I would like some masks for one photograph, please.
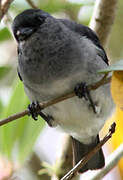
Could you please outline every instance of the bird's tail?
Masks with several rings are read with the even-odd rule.
[[[74,165],[76,164],[89,152],[99,143],[99,136],[98,134],[94,141],[90,144],[85,144],[81,143],[77,140],[73,138],[72,137],[73,153]],[[85,164],[79,171],[79,173],[82,173],[88,170],[100,169],[100,168],[104,167],[105,163],[105,161],[102,149],[101,149]]]

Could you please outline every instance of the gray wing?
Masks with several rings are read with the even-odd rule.
[[[94,43],[100,50],[98,54],[100,57],[101,55],[102,60],[108,65],[108,59],[104,49],[101,45],[99,40],[95,32],[88,27],[81,24],[76,23],[76,22],[64,19],[59,19],[64,25],[72,31],[73,31],[81,35],[81,36],[85,36],[86,37]]]

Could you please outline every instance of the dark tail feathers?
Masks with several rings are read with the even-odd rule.
[[[99,143],[99,135],[97,135],[96,139],[90,144],[85,144],[81,143],[75,139],[73,137],[72,139],[73,149],[73,153],[74,165],[76,164],[89,152]],[[85,164],[86,165],[82,167],[79,171],[79,173],[82,173],[88,170],[100,169],[100,168],[104,167],[105,163],[105,161],[102,149],[101,149]]]

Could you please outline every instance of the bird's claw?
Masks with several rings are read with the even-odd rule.
[[[79,83],[75,86],[74,91],[76,95],[80,98],[84,97],[87,101],[88,100],[87,95],[87,86],[85,82],[81,82],[83,83]]]
[[[46,115],[40,110],[42,110],[38,102],[39,101],[36,101],[32,102],[32,103],[28,105],[29,115],[31,115],[34,120],[37,120],[38,119],[38,115],[40,115],[48,124],[48,125],[52,127],[53,121],[54,120],[52,116],[48,115]]]
[[[95,114],[96,112],[96,108],[94,103],[91,97],[90,93],[88,89],[88,87],[85,82],[81,82],[83,83],[79,83],[75,86],[74,91],[76,95],[80,98],[84,97],[86,99],[84,100],[89,100],[90,104],[90,105],[92,108]]]
[[[39,104],[38,101],[33,101],[32,103],[28,105],[29,115],[31,115],[34,120],[37,120],[38,118],[39,112],[41,109]]]

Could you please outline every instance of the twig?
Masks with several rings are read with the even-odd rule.
[[[114,168],[117,164],[118,162],[121,158],[122,156],[123,158],[123,144],[122,144],[108,157],[107,161],[106,166],[102,169],[98,171],[93,175],[91,177],[89,180],[101,180],[109,171],[110,173],[110,170]]]
[[[32,8],[37,9],[38,9],[38,8],[32,0],[26,0],[27,2]]]
[[[4,0],[4,1],[3,5],[1,0],[0,13],[0,22],[3,17],[7,12],[10,6],[10,4],[15,0]]]
[[[75,93],[73,92],[69,93],[68,93],[64,95],[59,97],[47,102],[41,103],[39,104],[41,109],[43,109],[47,107],[60,102],[73,97],[75,96]],[[10,116],[9,117],[4,119],[0,121],[0,126],[1,126],[9,122],[13,121],[22,117],[29,114],[29,110],[28,109],[24,111]],[[94,90],[98,88],[102,85],[109,83],[111,79],[111,77],[107,78],[106,79],[107,75],[104,75],[104,77],[102,79],[91,85],[88,85],[88,89],[90,90]]]
[[[111,30],[112,25],[114,22],[115,17],[116,7],[118,0],[96,0],[94,12],[90,22],[90,28],[92,28],[97,34],[100,40],[102,45],[105,46]]]
[[[107,79],[108,74],[105,74],[103,78],[95,83],[88,86],[88,90],[96,90],[98,88],[102,85],[109,83],[111,81],[111,77],[108,77]]]
[[[91,159],[94,154],[99,151],[99,150],[112,136],[112,135],[115,131],[115,125],[116,127],[115,121],[111,126],[108,133],[107,134],[100,142],[101,143],[98,143],[96,147],[91,150],[88,154],[84,156],[84,158],[77,163],[73,168],[74,169],[72,169],[60,180],[69,180],[73,178],[76,174],[80,168],[81,168],[87,163],[89,159]]]

